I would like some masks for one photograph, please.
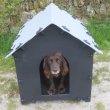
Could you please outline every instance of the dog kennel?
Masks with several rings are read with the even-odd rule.
[[[13,55],[15,62],[17,76],[20,95],[21,101],[22,104],[26,103],[35,102],[38,100],[45,100],[70,99],[81,100],[90,101],[91,97],[91,83],[92,79],[93,59],[93,55],[95,51],[99,53],[102,53],[100,49],[97,46],[97,45],[92,37],[87,30],[83,23],[74,17],[70,15],[65,11],[58,8],[55,4],[51,3],[45,9],[41,11],[35,16],[30,20],[25,23],[21,28],[12,46],[10,51],[6,57],[6,58],[12,55]],[[63,94],[59,94],[51,95],[45,94],[45,90],[44,89],[44,94],[42,93],[43,89],[42,89],[40,72],[40,66],[44,57],[49,53],[51,52],[55,52],[57,51],[61,51],[68,62],[70,71],[69,76],[69,82],[67,86],[70,88]]]

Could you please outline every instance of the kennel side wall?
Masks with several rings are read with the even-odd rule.
[[[38,34],[21,48],[18,50],[13,54],[15,62],[17,75],[19,88],[21,100],[22,103],[34,102],[37,100],[45,100],[64,99],[74,99],[81,100],[90,101],[91,93],[91,80],[92,76],[93,60],[93,56],[94,50],[87,46],[83,43],[69,34],[63,31],[56,26],[54,25],[50,25],[41,33]],[[53,96],[46,95],[42,95],[41,93],[40,74],[39,68],[41,61],[47,54],[52,52],[56,52],[57,51],[61,51],[69,63],[70,69],[70,94],[52,95]]]

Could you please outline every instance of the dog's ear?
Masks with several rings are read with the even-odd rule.
[[[47,55],[43,60],[43,68],[44,70],[47,64]]]
[[[69,70],[67,62],[63,56],[62,57],[62,75],[64,76],[68,74]]]
[[[49,79],[50,77],[50,72],[48,64],[48,60],[47,62],[48,58],[47,56],[46,56],[43,61],[43,72],[44,70],[45,77]]]
[[[69,69],[67,62],[61,52],[57,52],[56,55],[60,57],[62,61],[62,63],[61,61],[62,65],[61,72],[64,77],[67,73],[68,75]]]

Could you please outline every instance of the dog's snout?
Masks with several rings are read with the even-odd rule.
[[[57,70],[53,70],[53,72],[57,72]]]

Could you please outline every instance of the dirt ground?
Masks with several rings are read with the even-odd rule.
[[[15,93],[16,94],[11,96],[13,97],[8,97],[9,94],[6,93],[2,91],[2,88],[4,87],[0,86],[0,87],[0,110],[48,110],[46,109],[51,110],[110,110],[110,60],[107,60],[106,62],[106,57],[104,61],[100,61],[100,58],[98,58],[98,60],[96,55],[96,60],[94,62],[93,69],[93,78],[92,91],[91,102],[86,102],[82,101],[78,102],[72,101],[58,101],[38,102],[34,103],[36,104],[21,105],[19,95]],[[16,74],[10,73],[3,73],[5,74],[0,74],[0,78],[2,78],[1,86],[5,81],[2,79],[7,79],[8,77],[8,81],[11,80],[15,80],[16,82]],[[107,55],[110,56],[110,54]],[[9,86],[8,84],[7,87]],[[8,90],[7,91],[8,93]]]

